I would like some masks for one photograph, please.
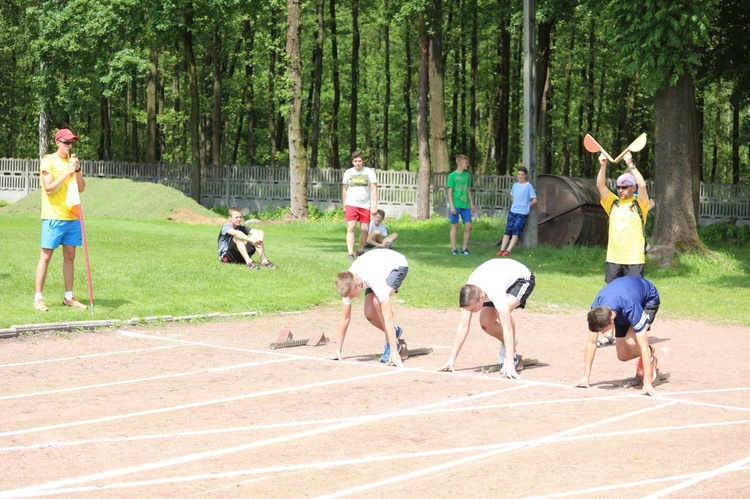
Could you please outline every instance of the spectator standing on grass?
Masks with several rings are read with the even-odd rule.
[[[389,234],[384,222],[385,212],[381,209],[379,209],[374,216],[369,225],[369,232],[366,247],[370,248],[374,247],[383,248],[391,248],[393,243],[398,237],[398,233],[393,233]]]
[[[637,169],[630,152],[623,157],[627,166],[626,172],[619,176],[616,183],[617,196],[606,186],[606,170],[608,161],[604,154],[599,155],[600,169],[595,183],[600,194],[600,202],[609,218],[608,242],[606,260],[605,283],[609,284],[615,279],[622,276],[630,276],[645,277],[645,225],[650,206],[646,183],[641,174]],[[614,344],[614,338],[605,334],[598,343],[599,347]],[[638,196],[634,195],[637,188]]]
[[[355,259],[354,243],[357,224],[359,221],[360,229],[356,256],[360,256],[364,253],[364,249],[367,239],[370,219],[377,211],[378,196],[377,189],[377,180],[374,170],[364,165],[363,154],[359,151],[354,151],[351,156],[352,168],[347,169],[343,176],[342,198],[344,206],[347,225],[346,241],[349,261]]]
[[[277,267],[265,257],[264,230],[252,229],[242,225],[242,213],[237,207],[230,207],[228,214],[228,221],[223,225],[218,238],[218,253],[220,261],[224,263],[234,263],[245,264],[250,270],[256,270],[260,268],[251,258],[256,251],[260,257],[260,266],[272,269]]]
[[[479,314],[479,323],[484,331],[501,342],[500,352],[497,361],[498,365],[502,365],[501,374],[510,378],[519,378],[517,371],[523,368],[522,356],[516,354],[515,347],[517,342],[515,326],[512,313],[517,308],[524,308],[527,300],[535,286],[535,278],[532,272],[524,265],[512,259],[494,259],[481,264],[469,277],[467,283],[461,288],[459,296],[459,305],[462,309],[453,347],[448,361],[440,370],[453,372],[456,359],[468,335],[474,312]]]
[[[365,290],[364,305],[364,315],[371,324],[384,333],[386,342],[380,361],[400,367],[404,367],[400,356],[401,346],[398,341],[402,333],[401,327],[395,325],[392,303],[392,297],[399,289],[408,272],[408,264],[404,256],[392,249],[391,251],[371,251],[358,258],[347,271],[339,273],[336,278],[336,288],[343,301],[341,316],[338,327],[335,359],[341,360],[343,345],[351,319],[352,300],[360,296]]]
[[[450,242],[453,255],[458,255],[456,239],[457,235],[459,216],[464,224],[464,231],[461,255],[470,255],[468,248],[472,227],[472,213],[475,209],[471,187],[471,174],[467,171],[469,160],[468,156],[461,154],[456,157],[457,169],[449,174],[447,181],[447,197],[449,205],[449,219],[451,224],[450,233]]]
[[[526,167],[521,166],[517,170],[516,176],[518,181],[512,185],[510,196],[511,202],[505,232],[497,256],[505,257],[510,255],[519,238],[523,233],[531,207],[537,203],[537,196],[534,188],[532,184],[528,182],[528,171]]]
[[[42,229],[41,234],[41,252],[35,275],[35,295],[33,303],[34,309],[45,312],[49,310],[43,299],[43,290],[50,261],[56,248],[62,244],[64,293],[62,305],[79,309],[89,308],[74,297],[73,291],[74,279],[74,263],[77,247],[82,245],[82,230],[77,215],[68,209],[67,204],[68,189],[77,189],[79,193],[84,191],[85,185],[79,160],[72,150],[74,143],[80,139],[68,129],[60,129],[55,136],[56,152],[43,157],[40,164]]]
[[[584,376],[577,386],[589,388],[591,370],[597,347],[596,342],[599,333],[605,333],[614,330],[614,336],[620,340],[615,343],[618,359],[624,362],[637,358],[636,376],[643,380],[643,394],[654,395],[653,382],[658,378],[657,361],[654,347],[649,344],[647,333],[654,320],[660,304],[660,297],[658,291],[652,283],[644,278],[633,276],[623,276],[614,280],[601,289],[593,303],[587,317],[590,332],[586,344],[584,360]]]

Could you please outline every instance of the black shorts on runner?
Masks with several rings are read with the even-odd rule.
[[[237,248],[236,244],[234,240],[230,241],[228,249],[224,255],[221,259],[222,262],[227,263],[247,264]],[[254,246],[248,242],[245,243],[247,250],[249,256],[252,256],[256,250]]]
[[[644,307],[644,311],[648,318],[648,324],[646,328],[646,331],[650,330],[650,327],[654,320],[659,308],[660,303],[658,302],[654,304],[648,304]],[[621,325],[615,324],[615,338],[624,338],[631,326],[630,324],[625,325]]]
[[[512,284],[511,287],[506,290],[506,294],[513,296],[519,300],[520,304],[519,308],[525,308],[526,301],[535,287],[535,277],[532,273],[528,279],[523,278],[519,279]],[[493,302],[484,302],[482,307],[494,307]]]

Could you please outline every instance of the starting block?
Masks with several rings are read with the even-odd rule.
[[[643,383],[642,379],[638,377],[632,377],[621,381],[619,385],[622,388],[629,388],[642,387]],[[670,373],[665,373],[657,371],[657,379],[653,382],[653,386],[657,386],[662,383],[666,381],[670,378]]]
[[[539,365],[539,361],[537,359],[525,358],[519,355],[521,360],[516,367],[517,372],[521,371],[527,367]],[[481,367],[480,371],[483,373],[492,373],[501,371],[502,366],[498,364],[493,364],[491,365],[486,365]]]
[[[434,353],[433,349],[428,347],[418,348],[409,348],[404,340],[400,340],[400,343],[404,345],[404,347],[401,351],[401,355],[402,361],[410,357],[414,357],[424,355],[432,354]]]
[[[290,330],[286,328],[282,328],[279,333],[276,342],[273,343],[268,347],[273,350],[283,348],[288,348],[302,346],[320,346],[329,343],[329,340],[323,332],[315,333],[309,338],[295,340]]]

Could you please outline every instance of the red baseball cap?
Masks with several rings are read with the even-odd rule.
[[[60,130],[56,133],[55,137],[55,141],[62,139],[70,141],[78,141],[79,137],[75,136],[69,129],[65,128]]]

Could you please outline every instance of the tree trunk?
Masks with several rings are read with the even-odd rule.
[[[412,81],[413,71],[411,47],[410,26],[408,22],[405,29],[405,41],[406,73],[403,88],[403,92],[405,104],[406,120],[404,138],[404,151],[403,158],[405,165],[405,170],[410,172],[411,142],[412,138],[413,122],[412,97]]]
[[[429,89],[428,75],[429,67],[429,40],[426,31],[424,16],[420,14],[419,21],[419,44],[420,50],[417,110],[417,128],[419,157],[417,207],[417,219],[424,220],[429,219],[430,205],[430,155],[429,151],[428,110],[427,102]]]
[[[390,62],[390,30],[391,26],[388,21],[385,25],[384,41],[385,45],[385,92],[383,106],[383,128],[382,163],[383,169],[387,170],[389,166],[389,112],[391,97],[391,85]],[[386,12],[389,9],[388,0],[385,0],[384,5]]]
[[[192,161],[191,176],[191,198],[200,204],[201,198],[201,172],[200,129],[200,111],[197,70],[193,48],[192,26],[193,18],[193,12],[191,7],[185,15],[185,27],[180,29],[180,33],[183,40],[191,101],[190,108],[191,163]]]
[[[150,52],[150,57],[149,72],[147,82],[147,139],[146,162],[152,164],[157,161],[157,149],[156,104],[156,93],[158,73],[158,53],[155,47],[151,45]]]
[[[359,0],[352,0],[352,45],[351,68],[351,87],[350,110],[350,152],[358,149],[357,144],[357,123],[359,74],[359,58],[360,36],[358,20]]]
[[[110,108],[110,98],[103,96],[101,98],[101,137],[100,146],[101,144],[99,158],[104,161],[111,161],[111,131]]]
[[[740,183],[740,173],[739,150],[740,143],[739,139],[740,129],[740,105],[736,101],[731,103],[733,113],[732,124],[732,137],[731,141],[732,157],[732,183],[736,185]]]
[[[575,42],[577,30],[575,25],[573,25],[570,34],[570,41],[568,47],[568,52],[565,76],[565,91],[563,99],[563,130],[570,130],[570,102],[572,98],[571,92],[572,78],[573,51],[575,46]],[[562,143],[563,165],[562,176],[571,176],[571,154],[568,137],[564,137]],[[577,133],[572,136],[576,137]]]
[[[324,20],[325,5],[323,0],[318,0],[317,9],[317,18],[318,26],[314,50],[315,74],[313,86],[312,123],[311,122],[310,143],[311,152],[310,159],[310,168],[317,168],[318,164],[320,125],[320,118],[321,96],[323,65],[323,48],[325,27]]]
[[[699,128],[698,124],[692,77],[683,74],[674,86],[670,86],[656,93],[654,102],[656,130],[655,145],[655,182],[658,193],[659,205],[664,208],[656,210],[654,229],[654,247],[649,255],[658,259],[665,265],[669,265],[677,251],[702,252],[705,248],[698,236],[695,209],[693,202],[694,177],[693,172],[699,164],[697,138]]]
[[[429,106],[430,132],[432,148],[432,164],[435,172],[448,172],[450,168],[447,147],[444,98],[444,70],[442,60],[441,0],[431,0],[430,12],[429,59]]]
[[[330,150],[331,159],[330,163],[333,168],[337,169],[341,169],[339,147],[338,124],[338,119],[340,104],[340,81],[338,56],[337,33],[335,6],[336,0],[330,0],[330,21],[331,43],[331,58],[333,87],[334,93],[331,111]]]
[[[470,68],[471,84],[470,107],[470,142],[469,147],[470,171],[475,172],[477,165],[477,151],[479,108],[478,101],[479,95],[478,66],[478,53],[479,49],[478,44],[478,23],[477,0],[472,0],[471,7],[472,24],[471,29],[471,45]]]
[[[498,44],[498,57],[497,72],[499,81],[497,86],[498,96],[497,103],[498,111],[494,120],[495,126],[495,147],[496,173],[503,176],[508,170],[508,154],[510,98],[510,46],[509,19],[503,19],[500,24],[500,30]]]
[[[551,53],[551,33],[554,26],[551,22],[540,22],[537,27],[537,51],[536,72],[537,102],[538,108],[537,123],[539,150],[539,169],[540,173],[551,173],[551,140],[549,133],[551,129],[548,125],[550,117],[548,113],[549,102],[551,93],[551,80],[549,68]]]
[[[302,27],[300,16],[300,0],[287,0],[287,19],[286,52],[288,63],[288,78],[290,82],[289,122],[288,129],[290,180],[291,217],[298,219],[308,219],[307,202],[307,184],[306,179],[307,165],[302,130],[302,72],[300,46],[301,31]]]
[[[213,61],[213,71],[214,75],[213,96],[212,129],[212,164],[216,166],[221,165],[221,141],[222,119],[222,74],[224,70],[222,60],[221,47],[222,40],[218,28],[214,34]]]
[[[243,35],[245,39],[246,46],[245,63],[246,100],[247,127],[246,144],[247,159],[250,166],[254,165],[255,147],[254,133],[255,121],[254,96],[253,78],[254,68],[254,62],[251,54],[253,49],[255,32],[253,25],[248,21],[243,22]]]
[[[275,161],[277,149],[277,145],[275,129],[275,121],[276,111],[275,96],[276,62],[276,50],[271,50],[269,63],[268,84],[269,105],[267,122],[267,126],[269,137],[269,167],[275,167]],[[279,31],[276,19],[272,19],[271,24],[271,39],[274,40],[278,39]]]

